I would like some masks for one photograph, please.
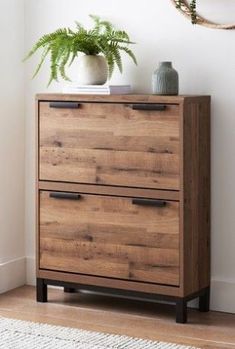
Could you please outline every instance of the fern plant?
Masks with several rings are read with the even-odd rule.
[[[70,80],[66,72],[66,68],[72,64],[79,53],[83,53],[86,55],[96,55],[101,54],[106,58],[109,69],[109,77],[111,77],[116,65],[121,73],[123,71],[122,58],[121,53],[123,52],[130,56],[130,57],[136,65],[137,61],[135,55],[129,47],[130,44],[135,44],[130,39],[128,34],[122,30],[116,30],[114,27],[109,21],[101,20],[98,16],[90,15],[94,23],[93,29],[85,29],[82,24],[76,22],[76,26],[75,30],[68,28],[61,28],[51,33],[42,36],[36,43],[26,57],[25,60],[29,59],[37,50],[42,50],[41,60],[37,67],[33,77],[35,77],[41,68],[47,56],[50,55],[50,78],[48,84],[49,86],[53,80],[58,81],[60,75],[65,80]]]
[[[191,0],[189,4],[189,7],[191,16],[191,20],[192,24],[196,24],[197,22],[197,11],[196,13],[197,7],[196,0]],[[184,1],[182,0],[177,0],[176,2],[176,6],[177,8],[181,8],[184,3]]]

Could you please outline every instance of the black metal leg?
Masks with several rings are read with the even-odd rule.
[[[186,323],[187,321],[187,301],[183,298],[179,298],[176,302],[176,322],[179,323]]]
[[[36,291],[37,295],[37,302],[47,302],[47,285],[44,281],[44,279],[38,278],[37,279]]]
[[[64,292],[67,293],[76,293],[76,289],[75,288],[65,287],[64,288]]]
[[[199,311],[202,312],[207,312],[209,311],[210,301],[210,287],[208,287],[205,291],[203,295],[199,296]]]

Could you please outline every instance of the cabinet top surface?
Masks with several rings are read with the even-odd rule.
[[[163,96],[147,94],[138,94],[116,95],[92,95],[74,94],[52,93],[42,93],[36,95],[36,100],[41,101],[49,101],[53,100],[66,101],[73,101],[96,102],[107,102],[126,103],[130,102],[131,103],[135,102],[144,103],[168,103],[177,104],[182,103],[186,101],[190,102],[191,101],[195,101],[210,100],[210,96],[202,95],[189,95],[167,96]]]

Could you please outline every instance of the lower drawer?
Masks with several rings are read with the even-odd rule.
[[[179,286],[179,202],[162,201],[133,198],[111,196],[41,191],[40,195],[39,230],[39,268],[67,272],[154,283]]]

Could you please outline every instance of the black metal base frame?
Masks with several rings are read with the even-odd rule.
[[[116,289],[97,286],[87,285],[83,285],[75,283],[69,282],[65,282],[61,281],[37,278],[37,302],[47,302],[48,298],[47,285],[59,286],[64,287],[64,292],[73,293],[80,289],[92,291],[105,293],[122,297],[138,298],[138,299],[142,298],[145,300],[154,300],[159,301],[159,300],[176,303],[176,323],[187,323],[187,302],[194,299],[199,297],[199,311],[204,312],[209,312],[210,294],[210,287],[205,288],[196,293],[190,295],[186,297],[169,296],[157,294],[152,294],[140,292],[125,290]]]

